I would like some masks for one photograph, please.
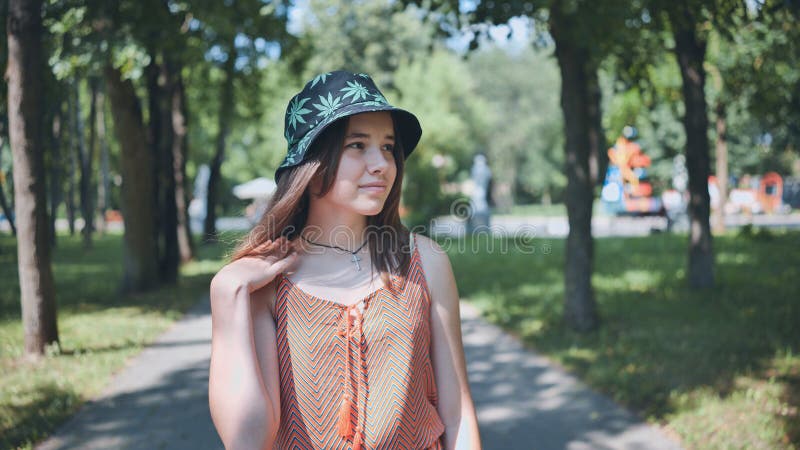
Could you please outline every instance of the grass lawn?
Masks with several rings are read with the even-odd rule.
[[[509,213],[503,216],[522,217],[532,216],[543,217],[562,217],[566,219],[567,216],[566,205],[562,203],[556,203],[548,205],[536,204],[514,205]],[[600,200],[595,200],[594,206],[593,208],[595,217],[603,216],[606,215],[605,210]]]
[[[182,268],[179,285],[143,294],[123,295],[117,293],[122,271],[122,235],[112,235],[96,238],[93,249],[86,251],[81,247],[80,237],[60,236],[53,263],[58,305],[58,324],[61,349],[53,349],[47,357],[36,363],[25,362],[21,357],[23,344],[16,255],[16,241],[8,235],[0,235],[0,448],[31,448],[32,444],[50,434],[86,400],[100,393],[112,375],[122,368],[126,360],[139,352],[207,292],[210,279],[222,264],[223,245],[199,247],[197,260]]]
[[[527,216],[562,217],[566,217],[566,206],[562,204],[543,205],[539,204],[531,204],[527,205],[517,205],[513,206],[511,212],[506,215],[513,216],[518,216],[522,217]]]
[[[687,236],[659,235],[643,238],[612,238],[596,240],[594,285],[603,323],[600,330],[583,336],[570,331],[562,323],[564,240],[534,240],[534,254],[525,254],[509,244],[507,253],[500,251],[501,240],[494,240],[490,251],[485,236],[478,252],[460,251],[453,245],[449,249],[461,296],[479,307],[487,318],[519,336],[526,343],[577,374],[584,381],[647,418],[675,432],[687,448],[702,449],[786,449],[800,447],[800,239],[800,232],[775,234],[726,235],[715,239],[717,288],[703,292],[690,292],[686,287]]]

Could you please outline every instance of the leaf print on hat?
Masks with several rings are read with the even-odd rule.
[[[351,102],[354,102],[361,98],[362,99],[366,99],[369,94],[367,88],[357,82],[353,82],[348,81],[347,86],[339,91],[344,93],[343,98],[346,98],[352,95]]]
[[[305,153],[306,148],[309,144],[313,133],[307,133],[298,143],[294,153],[293,158],[297,155],[301,155]]]
[[[306,123],[302,116],[305,114],[311,113],[313,111],[303,108],[303,106],[306,102],[310,100],[309,98],[302,98],[304,99],[295,98],[292,102],[288,114],[288,121],[291,127],[296,128],[298,122],[302,124]]]
[[[296,139],[293,134],[292,135],[288,129],[287,129],[284,136],[289,146],[293,145],[296,141]]]
[[[312,82],[311,87],[312,89],[320,80],[322,84],[324,84],[326,80],[327,77],[331,75],[331,73],[330,72],[326,72],[315,77]]]
[[[334,113],[341,105],[341,97],[333,98],[331,93],[329,91],[327,98],[326,98],[321,95],[319,97],[321,103],[312,105],[320,111],[317,116],[327,117]]]
[[[388,102],[384,96],[379,93],[375,94],[373,94],[374,100],[377,104],[378,103],[385,105],[388,105]]]
[[[375,101],[369,100],[371,101],[367,101],[359,103],[359,105],[369,107],[374,107],[368,110],[370,111],[377,111],[386,110],[386,104],[381,102]],[[377,108],[379,109],[374,109]]]

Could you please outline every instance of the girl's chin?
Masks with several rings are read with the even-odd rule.
[[[373,216],[379,214],[383,209],[385,201],[366,201],[364,202],[360,202],[359,206],[355,208],[359,213],[368,216]]]

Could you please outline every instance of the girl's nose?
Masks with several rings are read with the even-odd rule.
[[[367,164],[370,173],[381,173],[386,171],[389,166],[390,162],[388,157],[381,149],[377,147],[373,147],[369,152]]]

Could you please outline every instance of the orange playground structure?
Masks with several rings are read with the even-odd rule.
[[[639,144],[633,140],[637,134],[633,127],[625,127],[623,134],[608,151],[609,163],[601,196],[604,206],[609,213],[618,214],[644,215],[663,214],[663,209],[661,199],[653,196],[652,184],[648,181],[647,169],[651,164],[651,159],[643,153]]]

